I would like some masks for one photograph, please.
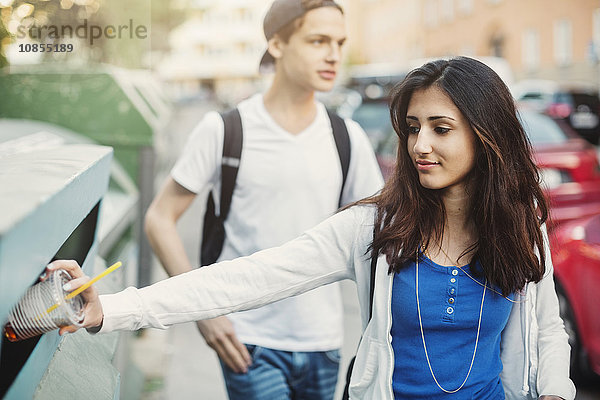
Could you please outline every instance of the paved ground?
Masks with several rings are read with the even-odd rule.
[[[176,399],[181,400],[227,400],[219,365],[215,354],[205,343],[192,323],[173,327],[166,331],[145,330],[134,344],[134,360],[143,371],[146,377],[145,390],[141,399],[148,400]],[[165,135],[157,139],[164,151],[159,153],[159,169],[156,182],[157,189],[161,185],[168,171],[179,153],[192,126],[199,120],[206,110],[214,108],[212,104],[205,104],[183,109],[175,116],[172,126],[165,130]],[[343,364],[340,374],[343,380],[348,359],[354,355],[360,334],[357,302],[354,284],[350,282],[343,282],[345,329],[345,342],[342,350]],[[192,260],[198,260],[199,223],[203,214],[204,195],[199,195],[197,200],[182,218],[179,229],[184,238],[185,247]],[[596,385],[590,388],[581,389],[576,400],[585,400],[600,399],[600,388]],[[153,280],[160,280],[166,276],[159,265],[155,263],[153,270]],[[339,383],[336,398],[341,398]]]

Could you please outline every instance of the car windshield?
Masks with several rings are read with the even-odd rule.
[[[567,135],[555,121],[548,116],[528,111],[521,110],[519,113],[521,121],[526,133],[530,140],[533,146],[545,144],[558,144],[563,143],[568,140]]]

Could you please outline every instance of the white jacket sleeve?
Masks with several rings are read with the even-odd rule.
[[[546,269],[544,278],[537,284],[536,313],[538,328],[538,356],[539,364],[537,374],[537,389],[539,395],[552,395],[559,396],[567,400],[575,398],[575,386],[569,378],[570,352],[570,347],[568,343],[568,335],[565,330],[563,322],[559,315],[559,306],[553,276],[553,268],[545,225],[543,229],[546,260]]]
[[[100,334],[116,330],[135,330],[146,327],[165,328],[174,324],[217,317],[228,313],[256,308],[281,299],[299,294],[320,286],[347,278],[354,279],[354,249],[360,222],[357,216],[364,207],[355,206],[331,217],[303,234],[298,238],[278,247],[261,251],[250,256],[222,262],[170,278],[141,289],[131,287],[117,294],[99,296],[105,317]]]

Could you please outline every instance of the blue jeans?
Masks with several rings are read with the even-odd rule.
[[[337,381],[340,358],[340,350],[335,350],[323,352],[291,352],[275,350],[253,345],[246,345],[252,357],[252,363],[246,374],[237,374],[221,362],[223,372],[230,400],[333,400]]]

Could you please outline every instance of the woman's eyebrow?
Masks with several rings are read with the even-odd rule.
[[[455,121],[455,119],[451,117],[447,116],[432,116],[427,118],[427,119],[433,121],[431,120],[444,119],[449,119]],[[406,118],[408,120],[413,120],[417,121],[419,120],[417,117],[409,115],[407,115]]]
[[[455,119],[451,117],[447,116],[432,116],[427,118],[429,119],[428,120],[446,119],[449,119],[455,121]]]

